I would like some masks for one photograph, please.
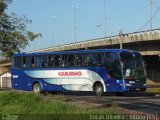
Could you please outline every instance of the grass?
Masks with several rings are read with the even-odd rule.
[[[79,119],[83,119],[82,117],[86,117],[84,119],[89,119],[91,113],[92,114],[114,114],[114,113],[107,112],[106,110],[90,109],[81,108],[67,103],[62,100],[61,99],[53,102],[54,101],[49,101],[45,100],[41,97],[32,93],[25,93],[7,92],[2,92],[4,93],[0,93],[0,114],[6,115],[9,114],[17,114],[23,116],[24,114],[25,118],[27,118],[33,116],[35,117],[35,114],[38,114],[38,117],[42,118],[45,117],[44,114],[47,114],[47,117],[52,117],[51,118],[53,119],[53,117],[57,117],[63,119],[63,118],[68,119],[74,119],[72,118],[73,116],[75,120],[76,118],[74,117],[80,117]],[[50,118],[45,118],[45,119],[49,119]],[[84,116],[81,116],[82,115]]]
[[[146,92],[149,93],[160,93],[160,88],[147,88]]]
[[[68,112],[75,113],[75,114],[78,113],[78,108],[74,106],[67,104],[62,101],[58,101],[50,102],[45,100],[39,96],[36,95],[32,93],[25,93],[21,94],[14,92],[6,92],[8,93],[4,93],[0,94],[0,109],[1,113],[14,114],[67,114]]]

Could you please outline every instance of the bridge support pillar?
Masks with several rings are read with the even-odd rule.
[[[143,58],[146,64],[147,64],[146,68],[147,72],[147,76],[148,80],[151,80],[153,82],[160,83],[160,57],[157,55],[145,55],[147,56],[143,56]]]

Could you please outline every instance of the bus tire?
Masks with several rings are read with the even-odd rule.
[[[97,96],[102,96],[104,92],[103,85],[100,83],[95,83],[94,87],[93,88],[96,95]]]
[[[37,94],[40,94],[42,91],[41,87],[39,83],[34,83],[33,86],[33,92]]]

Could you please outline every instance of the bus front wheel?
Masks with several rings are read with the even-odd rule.
[[[40,94],[42,92],[41,87],[39,83],[35,83],[34,85],[33,83],[33,92],[37,94]]]
[[[104,92],[103,85],[100,83],[95,83],[94,88],[93,88],[96,95],[97,96],[102,96]]]

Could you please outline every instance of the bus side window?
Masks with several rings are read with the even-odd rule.
[[[41,60],[40,67],[47,67],[47,58],[48,57],[44,56],[40,58],[42,59]]]
[[[82,55],[77,54],[76,57],[76,66],[82,66]]]
[[[14,60],[14,66],[15,68],[19,68],[23,67],[23,58],[21,57],[15,57]]]
[[[98,53],[97,56],[97,66],[101,66],[104,65],[104,53]]]
[[[68,58],[68,66],[75,66],[75,55],[69,55]]]
[[[23,60],[23,67],[26,68],[30,68],[34,65],[32,65],[34,61],[33,59],[35,58],[33,57],[34,58],[30,57],[24,57]]]
[[[119,57],[117,53],[106,53],[106,63],[105,61],[108,72],[108,77],[110,77],[116,79],[121,79],[122,76],[121,73],[122,75],[120,67],[120,62]]]
[[[61,55],[59,63],[60,67],[64,67],[65,65],[65,59],[64,55]]]
[[[23,57],[23,68],[26,68],[26,57]]]
[[[52,55],[48,56],[48,67],[54,67],[55,65],[55,56],[50,56]]]
[[[56,67],[60,67],[61,61],[61,56],[60,55],[56,55],[55,58],[55,65]]]
[[[47,56],[39,56],[35,57],[35,67],[39,67],[37,68],[42,67],[47,67]],[[33,66],[33,61],[32,64]]]
[[[68,55],[64,54],[66,55],[62,55],[61,63],[61,67],[72,66],[74,65],[74,55]]]
[[[34,68],[35,66],[34,59],[34,55],[31,59],[32,64],[31,62],[32,66],[30,67]]]
[[[91,66],[92,62],[91,59],[91,55],[89,54],[84,54],[83,58],[84,60],[83,64],[84,62],[84,66]]]

